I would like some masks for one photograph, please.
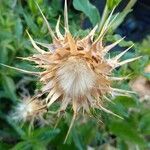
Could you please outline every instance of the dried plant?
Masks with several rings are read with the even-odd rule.
[[[113,16],[113,10],[110,14],[97,37],[96,36],[98,25],[93,28],[87,36],[81,39],[72,36],[69,30],[68,19],[67,5],[65,0],[64,19],[65,28],[65,33],[63,36],[59,30],[60,18],[58,19],[55,31],[55,34],[48,23],[39,6],[37,5],[47,25],[50,34],[53,40],[51,44],[47,44],[34,41],[28,32],[29,37],[33,46],[38,53],[26,58],[22,58],[23,60],[27,60],[35,62],[37,68],[41,68],[44,70],[40,72],[33,72],[17,69],[34,75],[38,75],[40,80],[44,84],[41,90],[43,94],[47,94],[44,105],[36,99],[28,101],[24,101],[17,109],[18,118],[21,114],[24,121],[36,116],[44,112],[43,108],[49,108],[57,99],[61,102],[59,111],[65,111],[68,105],[71,105],[74,113],[74,115],[68,132],[69,133],[77,114],[81,112],[81,110],[89,113],[91,108],[95,108],[100,109],[108,113],[113,114],[120,117],[109,110],[108,110],[103,106],[102,99],[108,100],[107,95],[120,95],[128,93],[129,91],[113,88],[111,87],[111,83],[115,80],[120,80],[125,79],[120,77],[112,77],[111,74],[114,69],[127,63],[139,59],[139,57],[128,59],[120,62],[120,59],[132,46],[127,49],[116,56],[112,58],[107,58],[107,53],[125,38],[123,38],[105,47],[103,43],[104,37],[107,32],[111,27],[118,15]],[[41,47],[47,48],[48,51],[43,50]],[[27,108],[26,109],[25,113],[23,108]]]
[[[23,123],[27,121],[29,121],[31,123],[31,127],[32,126],[35,120],[39,120],[41,121],[45,120],[43,118],[43,113],[44,115],[47,111],[47,104],[46,106],[45,101],[41,100],[36,97],[28,97],[24,96],[24,97],[17,105],[11,113],[10,115],[12,119],[13,120],[17,122],[19,122]]]

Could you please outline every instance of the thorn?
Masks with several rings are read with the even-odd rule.
[[[112,91],[110,94],[113,98],[117,96],[122,96],[131,97],[131,94],[129,93],[125,93],[125,94]]]
[[[118,17],[119,13],[116,14],[112,20],[111,22],[111,18],[116,7],[114,7],[107,19],[104,24],[100,33],[98,37],[94,43],[95,44],[96,43],[101,39],[102,39],[107,32],[110,28],[115,19]]]
[[[67,132],[67,134],[65,138],[64,143],[65,144],[67,140],[71,130],[73,126],[74,122],[76,118],[76,112],[74,112],[74,114],[70,124],[69,128]]]
[[[103,31],[102,32],[94,43],[97,43],[98,41],[102,41],[103,38],[108,31],[111,27],[111,26],[116,19],[118,17],[119,13],[117,13],[112,20],[107,26],[105,30]]]
[[[68,19],[68,15],[67,4],[67,0],[65,0],[64,11],[64,18],[65,28],[69,31]]]
[[[35,41],[36,44],[37,42],[37,44],[42,46],[46,48],[52,53],[54,52],[55,48],[54,49],[54,44],[51,44],[43,43]],[[50,53],[46,51],[45,51],[45,53]]]
[[[125,77],[110,77],[108,78],[112,81],[118,81],[125,80],[129,79],[129,76]]]
[[[90,32],[84,39],[86,39],[90,37],[92,37],[92,39],[98,27],[98,23]]]
[[[111,21],[108,26],[109,29],[115,20],[116,20],[119,15],[119,13],[117,13]]]
[[[57,37],[62,40],[63,39],[64,39],[63,35],[61,34],[59,29],[60,21],[60,15],[59,18],[58,18],[55,30],[56,30]]]
[[[45,51],[38,47],[35,42],[32,38],[28,31],[26,29],[26,32],[28,35],[33,46],[39,53],[44,54],[45,52]]]
[[[51,98],[49,103],[47,105],[49,108],[61,95],[61,93],[59,93],[55,92]]]
[[[114,7],[107,19],[104,25],[102,30],[104,30],[105,31],[108,27],[109,22],[110,24],[110,20],[112,16],[115,9],[115,7]]]
[[[110,50],[113,48],[123,40],[126,38],[124,37],[111,44],[105,47],[102,51],[104,54],[104,55]]]
[[[112,60],[117,61],[128,51],[134,46],[134,44],[132,45],[128,48],[113,58],[112,59]]]
[[[124,89],[111,88],[112,91],[115,91],[121,93],[126,93],[135,94],[137,93],[133,91],[123,90]]]
[[[107,97],[105,96],[103,96],[107,101],[113,104],[116,104],[114,102]]]
[[[129,59],[123,61],[118,63],[115,68],[121,66],[125,64],[136,60],[141,58],[143,56],[138,56],[140,57],[137,57]]]
[[[100,108],[104,111],[117,117],[121,119],[124,119],[122,117],[116,114],[109,110],[105,108],[100,105]]]
[[[49,24],[41,9],[38,4],[38,3],[35,2],[44,20],[46,24],[50,34],[52,38],[57,40],[57,39]]]
[[[53,96],[56,91],[54,87],[52,90],[51,88],[51,90],[47,96],[46,98],[46,102],[48,102],[49,99]],[[52,86],[53,85],[49,86],[52,87]],[[49,107],[48,104],[47,106]],[[51,84],[53,84],[52,82]]]
[[[29,57],[15,57],[18,59],[25,60],[29,60]]]
[[[10,66],[3,64],[0,63],[0,65],[4,66],[5,67],[19,71],[21,71],[21,72],[33,75],[39,76],[41,73],[39,72],[34,72],[25,70],[18,68]]]

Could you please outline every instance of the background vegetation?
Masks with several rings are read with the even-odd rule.
[[[80,150],[89,148],[100,149],[112,149],[127,150],[129,149],[134,150],[150,149],[150,101],[141,101],[139,95],[134,94],[130,97],[120,96],[112,99],[113,103],[109,103],[107,107],[112,111],[118,114],[124,118],[123,120],[107,114],[103,112],[97,113],[93,113],[94,117],[89,119],[83,120],[83,118],[79,118],[72,130],[69,138],[66,144],[62,144],[68,128],[71,117],[71,109],[66,113],[65,117],[60,120],[56,128],[54,128],[54,122],[58,116],[50,117],[51,123],[41,128],[37,123],[34,130],[28,131],[28,123],[22,127],[14,122],[12,120],[9,114],[12,109],[21,98],[21,92],[28,88],[30,94],[32,95],[35,88],[40,86],[40,84],[35,82],[36,78],[32,76],[26,75],[11,69],[1,66],[0,67],[0,149],[5,150],[9,149],[14,150],[35,150],[58,149],[78,149]],[[51,42],[51,39],[47,33],[47,29],[39,12],[33,0],[0,0],[0,63],[29,70],[36,70],[27,62],[19,60],[17,57],[29,56],[34,51],[27,37],[25,30],[28,29],[34,38],[39,41]],[[71,32],[76,36],[82,36],[86,34],[89,29],[83,30],[81,27],[85,18],[89,19],[93,26],[98,22],[103,20],[114,6],[118,4],[120,0],[107,1],[107,6],[105,16],[99,13],[96,7],[87,0],[73,0],[73,4],[69,3],[69,23]],[[144,71],[145,66],[149,63],[149,48],[150,50],[149,41],[149,36],[148,38],[139,43],[135,43],[135,48],[126,54],[123,59],[130,58],[135,56],[142,55],[143,57],[139,60],[129,65],[126,65],[113,73],[119,76],[125,76],[130,74],[130,78],[122,83],[123,82],[114,83],[114,86],[124,89],[131,90],[130,81],[139,76],[145,76],[149,81],[150,77],[150,73],[145,74]],[[63,2],[59,0],[37,0],[37,1],[46,17],[54,29],[57,20],[60,14],[63,20]],[[122,11],[112,29],[106,37],[106,42],[111,42],[121,37],[117,34],[115,34],[115,30],[122,22],[125,17],[131,10],[131,8],[135,1],[131,0],[130,4]],[[126,47],[131,45],[132,41],[122,41],[116,51],[112,51],[111,55],[115,54]],[[62,20],[61,25],[63,28],[63,22]]]

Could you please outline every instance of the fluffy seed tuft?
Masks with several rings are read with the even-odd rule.
[[[33,121],[37,119],[41,119],[43,116],[43,114],[47,112],[47,108],[46,105],[43,104],[43,101],[41,101],[35,98],[31,99],[32,98],[28,98],[24,100],[19,103],[18,104],[15,108],[13,112],[11,114],[12,119],[16,121],[16,122],[20,122]]]

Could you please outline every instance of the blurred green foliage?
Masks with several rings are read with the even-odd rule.
[[[41,127],[35,126],[35,130],[28,131],[28,124],[26,124],[22,127],[14,122],[9,115],[10,111],[20,98],[20,90],[17,86],[19,82],[23,80],[26,88],[29,88],[30,94],[33,94],[33,88],[40,86],[35,83],[36,78],[2,66],[0,66],[0,150],[5,150],[9,149],[14,150],[27,150],[66,149],[75,149],[83,150],[89,148],[101,149],[136,150],[141,150],[150,149],[150,144],[149,140],[150,136],[150,109],[149,111],[150,102],[140,102],[138,95],[133,95],[130,97],[120,96],[112,99],[113,103],[106,104],[108,108],[115,113],[123,117],[125,119],[120,119],[103,112],[95,112],[95,118],[88,118],[86,122],[82,118],[78,118],[70,134],[70,136],[66,144],[63,143],[71,118],[71,112],[66,114],[64,119],[63,117],[54,130],[54,126],[48,125]],[[0,63],[6,64],[12,66],[29,70],[34,70],[33,66],[27,62],[23,62],[16,57],[28,56],[35,51],[34,50],[31,45],[25,32],[27,28],[34,38],[39,41],[51,42],[51,39],[47,33],[47,29],[39,12],[33,0],[23,1],[25,0],[0,0]],[[73,34],[77,36],[81,36],[85,35],[87,31],[83,31],[80,26],[83,16],[79,11],[81,11],[89,18],[94,26],[100,20],[106,20],[109,11],[121,1],[119,0],[107,1],[108,10],[105,10],[106,15],[99,15],[96,7],[86,0],[73,0],[74,9],[69,9],[69,19],[70,29]],[[129,74],[131,78],[127,81],[115,83],[115,86],[125,89],[130,89],[129,82],[131,79],[143,74],[144,67],[149,63],[149,37],[147,40],[135,45],[136,50],[133,50],[125,55],[123,59],[130,58],[139,55],[144,55],[141,59],[128,65],[126,65],[114,72],[115,75],[120,76],[125,76]],[[52,1],[37,0],[36,2],[39,4],[43,12],[50,23],[53,29],[60,14],[63,20],[63,3],[59,0],[50,0]],[[128,6],[120,15],[118,20],[113,26],[113,31],[118,27],[125,17],[127,13],[131,11],[131,6]],[[112,42],[120,38],[120,36],[114,34],[110,30],[110,34],[106,36],[106,42]],[[132,41],[122,41],[119,46],[122,47],[126,47],[132,45]],[[62,31],[63,33],[63,22],[61,22]],[[56,120],[52,118],[52,123]],[[117,54],[114,51],[112,55]],[[131,5],[136,1],[132,1]]]
[[[148,36],[140,42],[136,44],[137,46],[138,51],[139,51],[144,54],[149,55],[150,55],[150,45],[149,47],[150,40],[150,36]]]

